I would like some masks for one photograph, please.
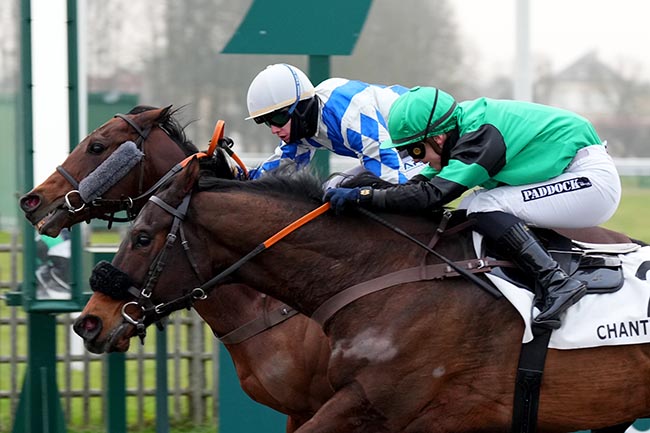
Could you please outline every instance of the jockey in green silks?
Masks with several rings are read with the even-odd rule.
[[[415,87],[398,98],[391,108],[388,121],[389,139],[380,146],[407,152],[414,160],[425,162],[428,166],[406,184],[380,189],[367,187],[330,189],[324,195],[338,214],[352,203],[374,209],[405,212],[440,208],[475,187],[461,202],[460,207],[465,208],[477,231],[504,249],[504,255],[511,258],[523,269],[537,277],[537,295],[542,299],[541,311],[533,320],[534,324],[555,329],[560,326],[560,315],[585,295],[586,287],[584,283],[570,277],[564,272],[527,228],[527,224],[549,228],[578,228],[596,226],[606,221],[614,214],[621,197],[620,180],[614,163],[591,123],[577,114],[557,108],[527,102],[481,98],[457,103],[452,96],[441,90],[430,87]]]

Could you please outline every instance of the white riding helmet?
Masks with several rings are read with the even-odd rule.
[[[291,106],[295,107],[298,101],[307,99],[313,97],[315,93],[314,86],[305,74],[299,69],[293,66],[286,64],[275,64],[268,66],[255,77],[249,87],[247,95],[247,103],[249,114],[246,120],[252,119],[275,111],[282,108]]]

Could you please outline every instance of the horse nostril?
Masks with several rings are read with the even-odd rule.
[[[38,196],[34,195],[27,195],[20,198],[20,206],[22,210],[27,211],[31,211],[38,207],[40,203],[40,199]]]
[[[96,316],[92,315],[86,315],[76,319],[73,326],[73,330],[81,337],[85,340],[91,340],[95,338],[101,331],[102,325],[101,319]]]

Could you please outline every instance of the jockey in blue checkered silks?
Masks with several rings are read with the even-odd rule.
[[[327,191],[325,197],[339,213],[352,203],[373,208],[397,211],[410,211],[439,208],[472,189],[460,204],[475,223],[475,229],[499,247],[521,267],[537,279],[537,292],[541,299],[541,312],[532,320],[536,324],[552,328],[560,327],[559,315],[585,295],[585,284],[568,276],[551,257],[527,228],[526,224],[549,228],[579,228],[596,226],[606,221],[614,214],[621,197],[621,184],[615,165],[591,123],[583,117],[569,111],[533,103],[482,98],[457,103],[452,96],[436,88],[416,87],[399,97],[390,110],[388,126],[391,138],[381,144],[384,149],[396,148],[427,164],[423,171],[406,184],[383,189],[361,188],[337,188]]]
[[[422,169],[423,165],[416,165],[410,157],[402,159],[395,149],[380,149],[380,143],[389,138],[386,123],[390,107],[397,97],[409,89],[399,86],[382,86],[339,78],[328,79],[315,87],[300,69],[286,64],[276,64],[267,67],[254,78],[248,90],[247,101],[250,118],[259,124],[265,124],[282,140],[275,153],[250,173],[250,178],[256,178],[286,163],[294,163],[300,168],[310,163],[317,149],[325,149],[340,155],[357,159],[361,165],[351,170],[351,174],[366,170],[392,183],[403,183]]]

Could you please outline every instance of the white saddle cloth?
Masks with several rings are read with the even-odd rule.
[[[617,256],[622,260],[624,279],[624,286],[614,293],[604,294],[591,294],[584,297],[564,313],[561,318],[562,324],[561,328],[552,332],[548,348],[561,349],[573,349],[615,345],[624,345],[650,342],[650,282],[646,278],[646,273],[650,268],[650,247],[629,248],[629,244],[625,244],[626,248],[620,247],[622,251],[632,251]],[[533,337],[531,326],[531,313],[533,294],[489,273],[487,276],[512,304],[517,310],[525,323],[523,342],[529,342]],[[478,256],[481,251],[482,237],[474,232],[474,244]]]

